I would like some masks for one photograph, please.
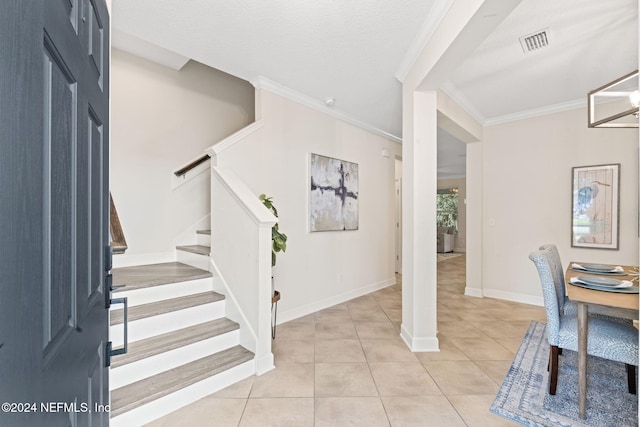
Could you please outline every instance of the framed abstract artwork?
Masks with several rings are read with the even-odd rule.
[[[572,247],[594,248],[601,249],[619,249],[619,198],[620,164],[601,165],[577,167],[572,167],[572,225],[571,238]]]
[[[357,230],[359,225],[358,190],[358,164],[312,153],[310,157],[310,189],[309,204],[310,232],[323,231]]]

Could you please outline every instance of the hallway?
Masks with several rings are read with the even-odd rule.
[[[463,296],[465,284],[465,255],[438,262],[438,316],[440,353],[411,353],[399,337],[401,317],[401,277],[396,285],[278,326],[273,348],[277,369],[259,377],[253,377],[210,396],[154,422],[152,426],[200,425],[221,426],[341,426],[506,426],[515,424],[487,412],[531,320],[545,321],[544,308],[492,299]]]

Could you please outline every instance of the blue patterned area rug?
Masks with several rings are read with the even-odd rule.
[[[533,321],[522,342],[513,362],[489,411],[526,426],[610,426],[614,427],[631,426],[638,427],[638,397],[628,393],[625,364],[588,356],[587,416],[584,421],[578,417],[578,392],[577,353],[565,350],[559,358],[559,371],[557,393],[554,397],[548,394],[548,376],[547,367],[549,347],[546,335],[545,324]]]

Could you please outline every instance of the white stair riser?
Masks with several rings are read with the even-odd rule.
[[[181,250],[176,250],[177,261],[188,265],[208,271],[210,271],[210,267],[209,256],[194,253]]]
[[[209,321],[221,318],[225,316],[225,301],[221,300],[215,302],[159,315],[138,320],[128,322],[128,341],[132,342],[184,328]],[[115,348],[121,346],[123,342],[123,334],[124,326],[121,324],[110,326],[110,340]]]
[[[140,426],[146,424],[224,388],[251,376],[255,373],[254,360],[250,360],[235,367],[170,394],[115,417],[110,419],[110,426],[115,427],[121,427]]]
[[[197,236],[197,243],[198,245],[207,246],[211,247],[211,235],[209,234],[202,234],[198,233]]]
[[[116,389],[154,375],[232,347],[239,344],[239,330],[235,330],[223,334],[160,354],[131,363],[115,368],[111,369],[109,379],[111,389]]]
[[[128,306],[131,307],[138,305],[165,300],[211,291],[213,289],[212,278],[206,278],[189,281],[174,283],[148,288],[126,291],[117,292],[112,295],[117,298],[128,297]]]

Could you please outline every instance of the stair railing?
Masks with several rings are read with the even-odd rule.
[[[185,166],[174,172],[174,175],[178,177],[186,175],[186,173],[203,163],[211,158],[209,154],[204,154],[204,155],[195,160],[191,162]]]
[[[260,375],[274,368],[271,347],[271,254],[272,248],[271,229],[278,220],[263,205],[255,194],[232,172],[214,164],[211,175],[211,262],[216,274],[223,283],[228,301],[234,303],[234,308],[228,311],[228,317],[246,327],[241,327],[241,344],[255,353],[256,367],[256,374]]]
[[[128,248],[126,240],[119,218],[111,193],[110,194],[110,245],[112,248],[113,254],[123,254]]]

